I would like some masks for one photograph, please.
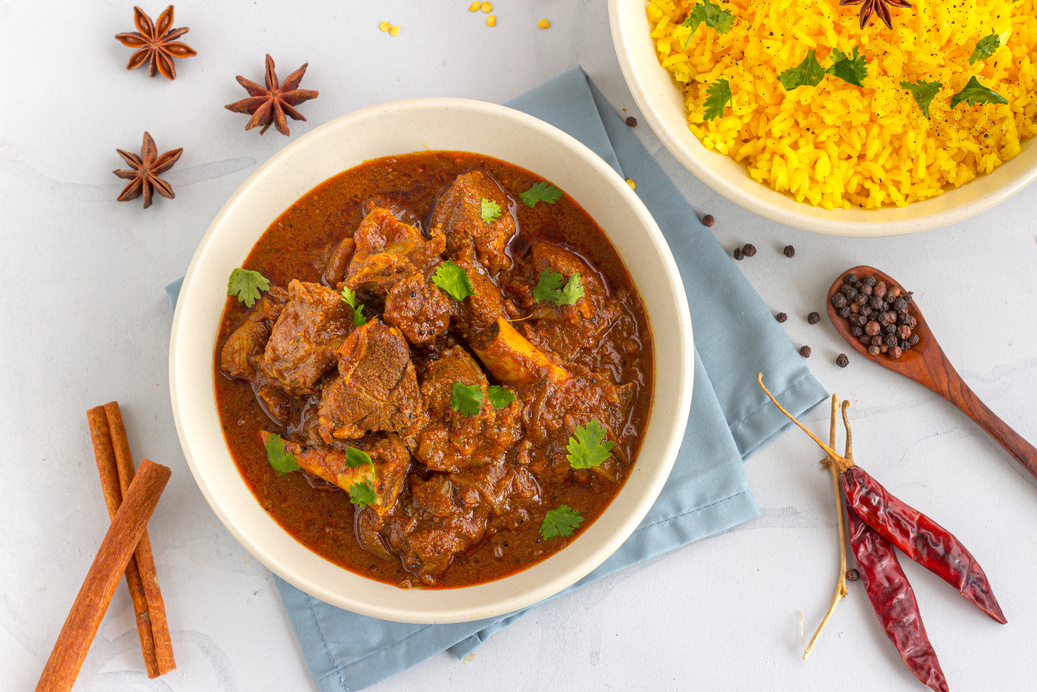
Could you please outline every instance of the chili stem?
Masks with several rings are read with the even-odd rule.
[[[804,651],[803,656],[804,660],[808,657],[822,632],[832,615],[839,601],[847,595],[846,576],[847,555],[844,520],[844,512],[840,487],[839,475],[834,458],[830,455],[821,462],[826,462],[832,476],[835,495],[840,549],[840,562],[839,575],[832,601],[825,615]],[[837,423],[837,412],[839,408],[839,402],[837,396],[833,394],[830,430],[830,447],[834,448],[836,443]],[[847,455],[850,455],[850,435],[846,415],[846,408],[849,402],[843,402],[843,416],[847,431]]]
[[[827,445],[823,442],[785,409],[771,393],[763,383],[763,375],[759,372],[757,381],[759,385],[780,411],[802,430],[819,446],[828,454],[834,464],[838,466],[838,472],[841,472],[854,465],[852,462],[841,456],[829,445]]]

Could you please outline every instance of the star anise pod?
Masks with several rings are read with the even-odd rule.
[[[154,77],[157,71],[170,80],[176,79],[176,72],[173,58],[186,58],[196,56],[197,52],[186,44],[175,40],[188,32],[189,28],[180,28],[170,29],[174,15],[174,6],[170,4],[158,19],[157,24],[153,23],[149,16],[138,7],[134,7],[134,20],[139,32],[121,33],[114,37],[126,46],[138,49],[131,57],[126,69],[131,70],[149,62],[149,76]]]
[[[121,178],[132,180],[122,191],[117,201],[129,201],[143,195],[145,210],[152,204],[153,190],[167,199],[173,199],[175,195],[170,185],[158,176],[173,167],[184,150],[180,148],[157,155],[157,148],[151,134],[144,132],[141,156],[118,149],[116,151],[133,170],[113,170],[114,174]]]
[[[249,93],[249,97],[225,106],[230,111],[251,114],[251,118],[246,126],[246,130],[261,126],[261,135],[273,124],[277,130],[286,136],[290,135],[286,115],[296,120],[307,121],[293,106],[317,97],[319,93],[314,90],[297,89],[308,66],[308,62],[294,72],[280,86],[274,68],[274,61],[268,53],[266,59],[265,88],[239,75],[235,78]]]
[[[905,0],[840,0],[840,6],[850,6],[864,3],[863,4],[860,11],[860,29],[863,30],[869,22],[873,14],[877,14],[882,20],[888,28],[892,29],[892,21],[889,6],[901,8],[910,8],[913,6]]]

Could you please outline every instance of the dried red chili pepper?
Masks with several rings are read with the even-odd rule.
[[[857,512],[847,503],[849,542],[868,596],[882,627],[901,655],[906,665],[922,683],[939,692],[949,692],[947,681],[926,632],[914,592],[896,556],[894,547],[889,541],[863,521]]]
[[[913,560],[957,588],[959,592],[998,622],[1004,625],[1007,621],[991,589],[985,573],[972,555],[957,538],[930,518],[895,497],[859,466],[852,466],[841,473],[840,478],[849,506],[856,510],[860,518]]]

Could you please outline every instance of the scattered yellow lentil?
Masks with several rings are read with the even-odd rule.
[[[470,6],[469,7],[469,11],[471,12],[475,12],[479,10],[481,6],[481,2],[478,0],[474,0]]]
[[[391,36],[397,36],[401,33],[401,29],[399,25],[394,25],[390,28],[389,32]]]
[[[545,19],[538,20],[537,26],[541,29],[546,29],[550,28],[551,24],[549,20]]]
[[[490,13],[493,9],[493,5],[489,2],[483,1],[480,6],[484,13]]]
[[[725,154],[746,166],[749,177],[799,201],[829,209],[896,207],[939,196],[946,190],[961,186],[1021,153],[1020,142],[1037,134],[1037,0],[968,0],[958,3],[941,0],[914,0],[912,9],[894,10],[892,31],[876,19],[861,32],[858,6],[840,6],[839,0],[729,0],[722,5],[735,16],[732,29],[724,35],[703,23],[692,29],[682,23],[698,0],[650,0],[646,7],[656,54],[683,93],[688,124],[706,148]],[[831,65],[836,48],[846,54],[858,49],[869,67],[861,89],[830,75],[816,85],[785,91],[778,76],[803,62],[811,50],[823,68]],[[950,105],[951,97],[961,91],[972,77],[1008,100],[1007,104]],[[704,105],[709,87],[727,79],[733,98],[719,118],[704,120]],[[902,83],[938,82],[943,86],[931,102],[928,118]],[[979,40],[996,33],[1001,47],[990,57],[969,62]]]
[[[631,179],[627,178],[629,179],[626,179],[626,183],[629,185],[632,190],[636,190],[636,186],[635,182]]]
[[[388,32],[390,30],[391,26],[389,22],[384,22],[384,21],[379,24],[379,27],[380,31],[384,32]]]
[[[497,22],[495,15],[489,15],[486,20],[487,25],[491,27],[495,27]]]

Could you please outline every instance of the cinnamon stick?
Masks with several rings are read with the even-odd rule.
[[[117,586],[170,477],[170,470],[166,467],[144,459],[112,521],[60,633],[36,688],[37,692],[69,691],[73,685]]]
[[[137,582],[137,595],[131,590],[144,659],[149,678],[153,678],[175,669],[176,665],[162,596],[149,538],[145,530],[126,573],[127,585],[131,585],[131,579]],[[118,403],[113,401],[91,410],[99,418],[102,413],[106,420],[118,479],[117,489],[120,497],[126,492],[134,477],[134,465],[125,428]],[[107,449],[101,449],[108,460]],[[98,448],[95,443],[95,457]]]

